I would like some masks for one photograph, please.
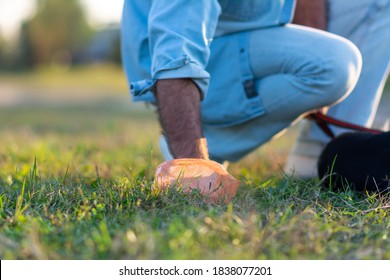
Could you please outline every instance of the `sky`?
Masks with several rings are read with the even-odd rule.
[[[33,14],[35,7],[35,0],[0,0],[0,32],[4,37],[9,38],[15,35],[20,25],[21,21]],[[90,23],[93,25],[115,22],[120,22],[122,8],[124,0],[79,0],[86,8],[87,15]],[[67,0],[58,0],[62,2]]]

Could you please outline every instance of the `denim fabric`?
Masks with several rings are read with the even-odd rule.
[[[233,126],[217,126],[204,123],[203,128],[208,142],[210,157],[217,161],[237,161],[264,143],[282,132],[299,118],[303,114],[308,111],[335,103],[344,98],[351,92],[358,79],[361,67],[361,57],[356,47],[350,42],[338,36],[308,28],[301,27],[294,25],[281,26],[283,27],[266,28],[248,32],[248,44],[245,50],[248,54],[248,58],[258,96],[253,98],[260,104],[263,111],[262,115]],[[215,83],[223,84],[224,76],[214,75]],[[232,38],[222,37],[215,40],[222,40],[227,45]],[[219,93],[210,90],[206,99]],[[223,102],[224,96],[212,97]],[[230,111],[234,111],[235,107],[231,104]],[[214,111],[218,108],[218,102]]]
[[[125,2],[123,20],[123,36],[122,40],[123,60],[128,79],[132,86],[133,100],[153,102],[153,84],[158,79],[189,77],[195,81],[204,95],[201,109],[204,132],[207,139],[211,158],[220,162],[225,160],[236,161],[286,128],[304,113],[312,109],[332,104],[348,95],[356,83],[360,72],[361,62],[360,54],[352,43],[338,36],[308,28],[303,28],[292,25],[283,25],[290,20],[294,5],[294,1],[266,1],[260,0],[236,1],[196,0],[158,1],[130,0]]]
[[[209,64],[206,70],[213,75],[210,81],[209,91],[205,98],[201,104],[201,111],[202,121],[204,125],[223,127],[235,125],[242,123],[264,114],[265,110],[259,97],[255,85],[255,81],[249,60],[248,46],[249,40],[249,32],[240,32],[216,38],[211,45],[211,55]]]
[[[205,97],[208,90],[210,75],[206,69],[210,54],[210,45],[214,37],[242,31],[284,24],[291,20],[291,16],[294,8],[294,0],[247,0],[243,1],[233,0],[154,0],[126,0],[124,4],[122,23],[122,46],[123,62],[128,80],[131,85],[131,92],[134,97],[134,101],[155,101],[152,92],[155,81],[159,79],[180,78],[188,77],[193,79]],[[229,66],[223,71],[228,72]],[[238,67],[232,63],[231,67]]]
[[[295,5],[295,0],[243,0],[219,0],[222,12],[218,22],[216,33],[216,37],[237,32],[247,31],[262,28],[282,25],[291,22]]]
[[[153,101],[154,97],[151,93],[155,81],[159,79],[180,78],[190,77],[195,81],[203,93],[207,92],[209,73],[205,70],[210,54],[209,46],[214,34],[220,12],[220,6],[216,0],[181,0],[169,1],[157,0],[153,1],[137,0],[129,0],[124,3],[122,26],[122,44],[123,62],[128,79],[131,84],[132,94],[136,97],[134,101]]]
[[[362,55],[363,65],[360,78],[356,86],[351,95],[342,102],[330,108],[328,114],[333,117],[361,125],[367,126],[371,126],[375,117],[385,82],[389,74],[390,67],[390,0],[346,0],[342,1],[334,0],[328,0],[329,4],[329,31],[344,37],[352,41],[359,49]],[[314,141],[319,142],[326,143],[331,140],[313,123],[305,122],[303,126],[301,133],[299,137],[301,141],[308,142]],[[348,130],[332,127],[332,130],[338,135]],[[299,154],[306,154],[302,150]]]

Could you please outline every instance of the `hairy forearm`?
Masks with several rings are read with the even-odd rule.
[[[206,142],[202,130],[200,114],[200,93],[198,88],[191,79],[168,79],[157,81],[155,94],[157,99],[160,122],[172,154],[176,158],[199,158],[208,159],[208,154]]]
[[[297,24],[311,27],[319,29],[326,30],[327,28],[327,0],[297,0],[297,2],[294,16],[293,23]]]

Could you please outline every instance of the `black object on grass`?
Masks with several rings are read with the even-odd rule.
[[[359,133],[345,133],[335,138],[325,147],[320,156],[318,163],[318,173],[320,178],[324,178],[324,187],[336,190],[343,190],[348,186],[353,189],[359,191],[379,192],[390,191],[390,132],[386,132],[381,134]]]

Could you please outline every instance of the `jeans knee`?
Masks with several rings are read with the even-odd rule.
[[[326,85],[324,88],[324,94],[326,105],[332,105],[341,101],[347,97],[353,90],[359,78],[362,65],[362,60],[360,52],[356,46],[350,41],[335,35],[334,42],[331,44],[326,57],[325,55],[323,65],[324,65]]]

